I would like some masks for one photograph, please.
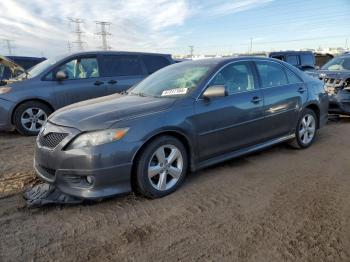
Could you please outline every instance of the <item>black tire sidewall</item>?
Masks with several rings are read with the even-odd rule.
[[[183,144],[179,140],[174,137],[170,136],[163,136],[157,138],[150,143],[145,148],[142,152],[138,160],[136,173],[137,191],[143,195],[150,198],[157,198],[165,196],[175,191],[183,182],[186,176],[188,164],[187,152]],[[148,178],[148,166],[150,159],[156,150],[163,145],[167,145],[168,144],[173,145],[177,147],[180,151],[182,155],[183,161],[183,170],[181,175],[179,179],[175,185],[171,189],[160,191],[154,188]]]
[[[300,148],[307,148],[311,146],[314,142],[316,138],[318,129],[318,118],[316,114],[313,110],[309,109],[304,109],[301,114],[298,121],[295,134],[296,138],[296,141]],[[314,134],[313,138],[308,144],[304,144],[299,136],[299,130],[300,124],[302,120],[307,114],[311,115],[314,117],[316,124],[315,134]]]
[[[33,101],[29,101],[19,105],[15,110],[13,119],[15,127],[18,132],[23,135],[30,136],[34,136],[38,134],[38,132],[32,132],[27,130],[22,126],[21,119],[23,112],[29,108],[39,108],[45,112],[47,116],[48,117],[52,112],[52,110],[46,105],[40,102]]]

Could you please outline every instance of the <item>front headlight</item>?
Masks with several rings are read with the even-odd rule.
[[[0,95],[3,94],[9,93],[11,91],[11,87],[1,87],[0,90]]]
[[[128,132],[129,128],[119,128],[117,129],[109,129],[100,131],[96,131],[84,133],[75,138],[69,145],[67,149],[69,150],[72,149],[95,146],[108,143],[119,140],[124,137],[127,132]]]

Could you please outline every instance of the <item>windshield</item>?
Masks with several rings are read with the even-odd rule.
[[[158,71],[148,77],[131,90],[130,94],[134,94],[138,95],[158,97],[178,97],[185,96],[195,89],[205,76],[208,71],[212,66],[211,64],[194,64],[191,62],[184,62],[172,65]]]
[[[47,59],[31,68],[27,71],[28,73],[28,75],[26,75],[26,73],[19,75],[19,78],[23,78],[28,77],[26,78],[31,78],[35,77],[40,74],[44,71],[49,67],[54,64],[58,61],[64,57],[65,56],[57,56],[59,57]]]
[[[322,67],[322,69],[326,70],[335,71],[350,70],[350,56],[348,57],[341,57],[335,58],[331,60]]]

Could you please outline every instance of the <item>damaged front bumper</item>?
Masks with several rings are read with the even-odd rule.
[[[339,79],[324,78],[325,83],[325,87],[328,93],[329,97],[329,113],[338,114],[345,114],[350,115],[350,83],[345,80]]]

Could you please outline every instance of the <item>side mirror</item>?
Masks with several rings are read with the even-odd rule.
[[[215,85],[207,88],[203,94],[203,97],[206,99],[208,99],[216,97],[223,97],[227,95],[226,89],[224,85]]]
[[[67,75],[66,74],[64,71],[58,71],[56,74],[56,80],[61,81],[67,79]]]

